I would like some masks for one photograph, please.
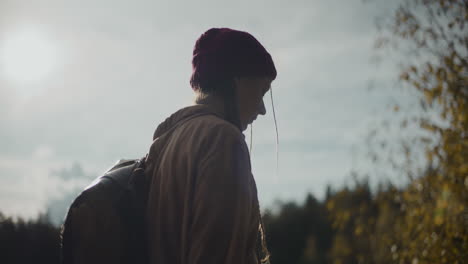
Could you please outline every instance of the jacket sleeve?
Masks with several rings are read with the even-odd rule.
[[[190,233],[191,241],[187,259],[189,264],[228,264],[253,263],[254,257],[252,251],[255,244],[258,224],[257,212],[255,209],[257,196],[253,178],[251,173],[249,156],[245,142],[240,133],[227,126],[223,126],[216,130],[208,139],[202,150],[203,155],[199,163],[194,193],[193,208],[193,219]]]

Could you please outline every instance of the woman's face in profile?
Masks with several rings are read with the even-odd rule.
[[[239,108],[239,114],[242,130],[245,130],[249,124],[250,124],[256,119],[258,115],[265,115],[266,111],[265,106],[263,101],[263,97],[270,88],[271,87],[272,79],[267,77],[250,77],[248,78],[236,78],[235,81],[237,92]]]

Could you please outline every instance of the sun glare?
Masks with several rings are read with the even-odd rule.
[[[47,77],[53,70],[57,62],[57,53],[56,48],[46,34],[38,30],[30,29],[24,29],[13,32],[9,35],[5,35],[4,41],[0,47],[1,56],[0,57],[1,68],[8,79],[19,84],[28,84],[40,81]]]

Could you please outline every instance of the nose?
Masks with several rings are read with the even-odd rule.
[[[259,112],[257,112],[261,115],[265,115],[266,114],[266,110],[263,99],[262,98],[259,108]]]

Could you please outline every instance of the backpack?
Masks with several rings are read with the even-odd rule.
[[[97,179],[78,196],[72,203],[66,216],[62,231],[61,263],[138,263],[147,263],[147,248],[144,218],[148,192],[144,174],[145,164],[145,158],[125,160],[118,161],[114,166]]]
[[[148,263],[146,228],[145,218],[149,187],[145,175],[146,156],[140,159],[120,160],[110,169],[97,179],[80,194],[72,203],[65,218],[61,233],[61,264],[78,263],[136,263]],[[181,120],[168,129],[164,136],[169,137],[176,128],[191,119],[205,115],[210,115],[210,113],[199,113],[187,117]],[[166,144],[163,143],[162,150]]]

